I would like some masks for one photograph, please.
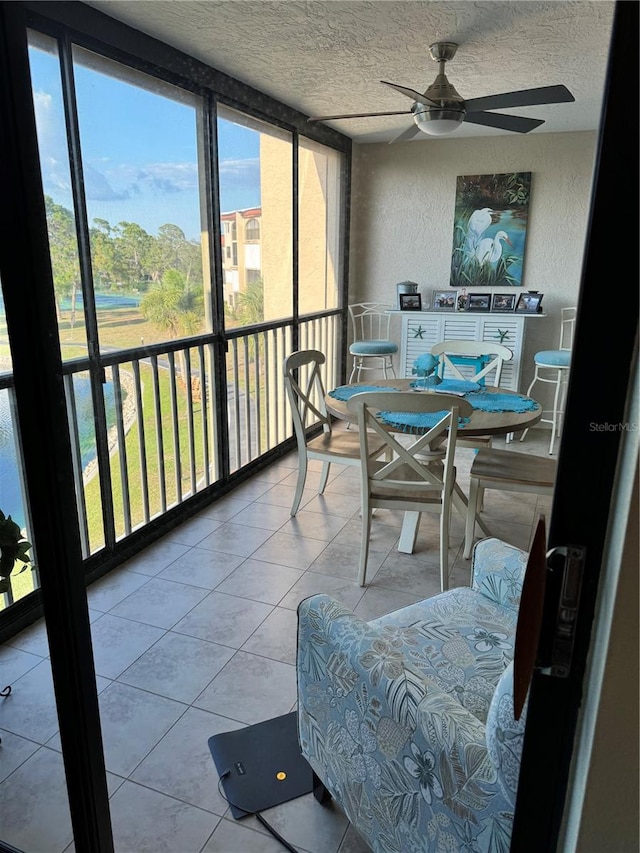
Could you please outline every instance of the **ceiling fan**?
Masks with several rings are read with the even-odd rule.
[[[313,122],[342,119],[394,115],[412,114],[415,123],[391,142],[409,140],[421,131],[429,135],[440,136],[454,132],[464,122],[492,127],[519,133],[527,133],[544,123],[544,120],[516,116],[488,111],[495,109],[572,102],[576,99],[565,86],[559,85],[536,88],[464,100],[448,80],[444,70],[446,62],[455,56],[458,45],[452,42],[436,42],[430,46],[431,57],[439,63],[439,72],[434,81],[423,94],[410,88],[386,81],[380,81],[413,100],[410,110],[310,117],[308,121]]]

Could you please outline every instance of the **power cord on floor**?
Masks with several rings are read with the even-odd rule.
[[[8,697],[11,694],[12,690],[11,684],[0,690],[0,697],[4,698]],[[0,737],[0,745],[2,744],[2,740]]]
[[[262,825],[291,853],[298,853],[298,851],[281,836],[274,827],[269,824],[260,812],[249,812],[246,814],[253,814]],[[233,802],[227,797],[222,788],[222,780],[230,774],[230,770],[225,770],[220,776],[218,780],[218,791],[221,797],[230,805],[242,811],[246,811],[243,807]]]

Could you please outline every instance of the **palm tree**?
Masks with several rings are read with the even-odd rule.
[[[170,339],[175,340],[195,334],[200,330],[203,313],[203,297],[201,292],[191,289],[186,282],[184,274],[175,269],[167,269],[163,275],[161,280],[150,287],[140,303],[140,309],[143,316],[163,331],[168,333]],[[185,383],[187,373],[184,352],[179,350],[180,371]]]

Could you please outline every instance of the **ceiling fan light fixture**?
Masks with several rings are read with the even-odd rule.
[[[437,109],[430,108],[414,112],[414,120],[419,130],[428,135],[435,136],[446,136],[458,130],[464,120],[466,113],[464,109],[447,107],[449,108]]]

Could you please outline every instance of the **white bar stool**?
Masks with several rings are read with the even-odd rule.
[[[349,348],[349,352],[353,357],[353,366],[349,379],[349,383],[353,382],[354,377],[357,373],[356,381],[360,383],[361,371],[375,369],[382,370],[385,380],[390,370],[395,379],[396,374],[393,364],[393,355],[398,352],[398,345],[389,339],[390,323],[391,317],[388,311],[390,306],[382,303],[371,302],[349,305],[348,308],[352,323],[354,339]]]
[[[542,417],[541,421],[552,425],[549,454],[553,453],[555,438],[559,435],[562,417],[564,413],[564,400],[571,362],[571,353],[577,309],[573,307],[561,309],[561,326],[559,348],[555,350],[538,351],[534,356],[535,370],[534,377],[527,391],[527,396],[531,396],[531,391],[537,382],[555,385],[553,406],[552,410],[544,410],[543,415],[549,413],[551,417]],[[520,441],[524,441],[528,429],[521,434]]]

